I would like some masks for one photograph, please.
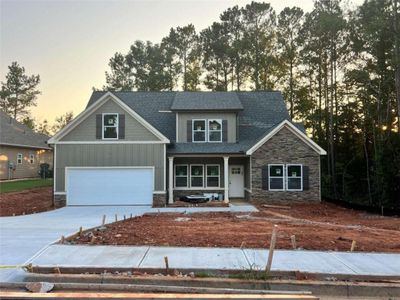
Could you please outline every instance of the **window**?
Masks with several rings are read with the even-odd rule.
[[[219,187],[220,183],[219,184],[220,178],[220,166],[218,165],[207,165],[206,167],[207,171],[206,176],[206,183],[207,187]]]
[[[188,166],[186,165],[175,165],[175,187],[187,187],[188,185]]]
[[[204,166],[202,165],[191,165],[190,168],[191,168],[190,173],[190,186],[193,187],[203,187],[204,185]]]
[[[22,164],[23,159],[23,155],[20,153],[18,153],[17,156],[17,164]]]
[[[118,139],[118,114],[103,114],[103,139]]]
[[[213,119],[209,119],[208,122],[208,141],[211,142],[222,142],[222,120]]]
[[[29,156],[29,160],[30,164],[34,164],[34,158],[35,160],[34,154],[30,154]]]
[[[298,164],[288,164],[286,167],[286,176],[287,174],[286,181],[286,189],[289,191],[302,191],[303,189],[302,167],[302,165]]]
[[[282,164],[273,164],[269,165],[268,164],[269,184],[269,190],[274,191],[283,191],[284,189],[284,165]]]
[[[231,174],[233,175],[237,174],[241,174],[241,168],[239,167],[232,167],[231,170]]]
[[[206,120],[193,120],[192,123],[192,130],[193,142],[206,142]]]

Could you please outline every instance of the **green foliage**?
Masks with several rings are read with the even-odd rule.
[[[14,119],[18,119],[22,118],[28,114],[27,108],[36,105],[36,99],[40,92],[37,88],[37,86],[40,82],[40,75],[33,75],[29,76],[25,74],[25,68],[21,66],[16,62],[13,62],[8,68],[8,72],[6,75],[6,82],[1,82],[0,99],[0,108],[5,112],[14,117]]]
[[[0,182],[0,193],[5,193],[19,191],[35,188],[41,187],[52,186],[53,184],[53,180],[51,179],[30,179],[28,180],[22,180],[7,182]]]
[[[68,112],[66,112],[66,113],[58,117],[56,117],[55,122],[52,127],[51,129],[52,133],[56,133],[59,131],[69,123],[72,121],[74,116],[72,111]]]
[[[169,34],[158,44],[136,41],[126,55],[118,53],[109,61],[110,71],[106,73],[107,90],[134,90],[155,91],[181,89],[194,91],[204,89],[219,91],[251,89],[256,90],[278,89],[283,92],[291,118],[304,124],[308,134],[329,153],[321,159],[322,196],[373,206],[391,206],[399,208],[400,174],[399,154],[400,104],[400,22],[398,1],[388,0],[370,0],[351,10],[344,10],[341,0],[315,0],[313,10],[305,14],[299,7],[286,7],[277,15],[269,3],[253,2],[243,7],[234,6],[221,13],[220,18],[198,34],[192,24],[170,29]]]

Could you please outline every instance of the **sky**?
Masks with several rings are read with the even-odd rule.
[[[77,115],[84,109],[91,94],[92,87],[101,88],[105,82],[105,72],[108,68],[108,62],[115,52],[127,53],[131,44],[136,40],[147,40],[158,42],[167,35],[171,27],[182,26],[192,23],[198,32],[207,27],[214,21],[218,21],[219,15],[226,9],[235,5],[244,6],[252,1],[238,0],[182,0],[178,1],[168,0],[149,1],[117,0],[0,0],[0,81],[4,81],[9,65],[14,61],[25,67],[27,75],[39,74],[41,78],[39,89],[42,93],[38,96],[37,106],[31,109],[32,116],[39,121],[46,119],[52,123],[56,117],[70,111]],[[312,10],[314,0],[264,0],[270,3],[278,14],[285,6],[299,6],[306,12]],[[356,4],[363,0],[355,0]]]

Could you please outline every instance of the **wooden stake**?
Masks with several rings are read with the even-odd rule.
[[[61,244],[64,244],[65,240],[65,237],[63,236],[62,235],[60,240]]]
[[[244,242],[246,241],[243,241],[240,246],[240,249],[243,249],[246,243]]]
[[[169,272],[169,265],[168,258],[166,255],[164,258],[166,270],[166,274],[170,273]]]
[[[117,214],[115,214],[115,222],[119,221],[118,220]]]
[[[55,266],[54,271],[56,274],[61,274],[61,272],[59,268],[60,267],[56,267]]]
[[[273,254],[276,242],[277,228],[279,226],[275,225],[274,226],[272,232],[270,246],[267,263],[265,271],[268,272],[270,272],[272,264]]]
[[[353,240],[351,246],[350,251],[353,252],[356,246],[356,242],[357,241]]]
[[[291,238],[292,247],[293,249],[297,249],[296,239],[295,235],[291,235],[290,239]]]
[[[106,225],[105,224],[106,219],[106,215],[103,215],[102,222],[102,226]]]
[[[82,234],[83,229],[82,226],[79,228],[79,236],[83,235]]]
[[[94,235],[91,237],[91,239],[90,243],[93,244],[95,242],[96,238]]]
[[[126,216],[124,214],[123,219],[126,220]]]
[[[132,212],[130,215],[130,218],[132,218]]]

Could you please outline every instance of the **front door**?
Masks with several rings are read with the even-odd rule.
[[[229,197],[232,198],[238,197],[239,198],[243,198],[244,196],[244,169],[243,165],[230,165],[229,168]]]

